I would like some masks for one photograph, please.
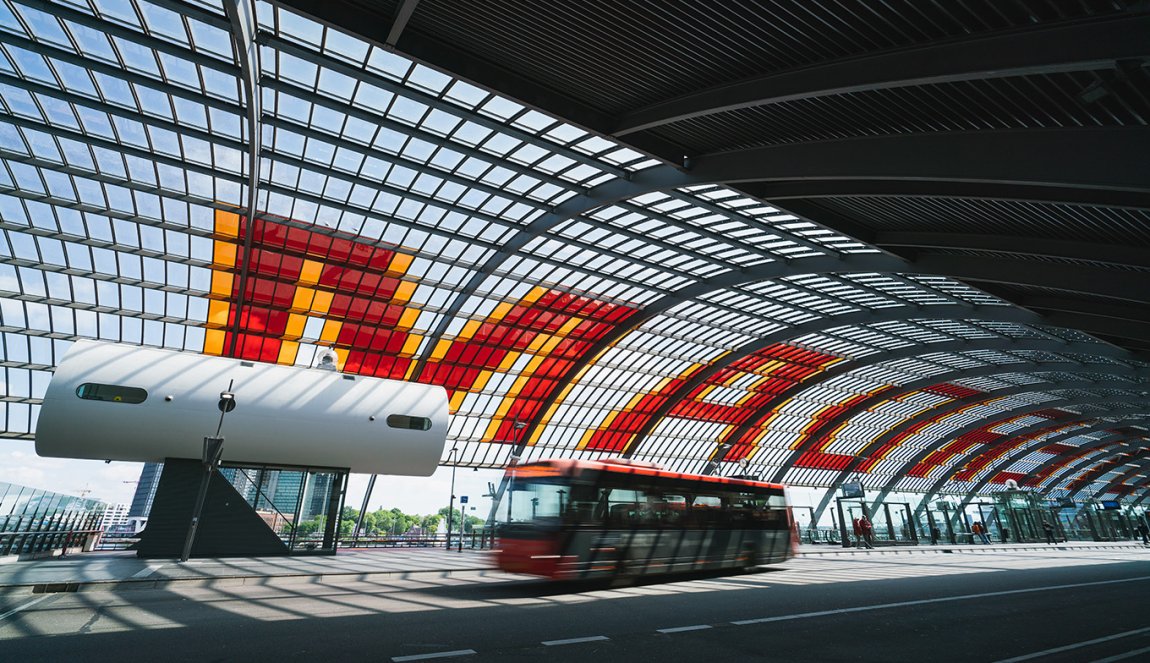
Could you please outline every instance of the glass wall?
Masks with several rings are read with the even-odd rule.
[[[82,498],[0,482],[0,556],[51,554],[79,547],[90,550],[98,538],[100,518],[108,505],[98,500]]]

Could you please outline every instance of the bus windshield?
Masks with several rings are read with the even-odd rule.
[[[569,505],[570,485],[566,477],[532,477],[528,478],[516,478],[509,482],[499,506],[497,521],[507,523],[558,520]]]

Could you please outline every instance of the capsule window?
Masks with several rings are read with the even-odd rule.
[[[388,426],[394,428],[417,430],[430,430],[432,422],[430,418],[405,415],[394,414],[388,416],[386,420]]]
[[[76,390],[76,395],[82,399],[102,401],[119,402],[135,404],[144,402],[148,396],[145,389],[120,385],[113,385],[93,383],[83,383]]]

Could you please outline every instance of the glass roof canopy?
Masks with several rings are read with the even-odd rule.
[[[257,3],[253,25],[218,2],[0,1],[0,186],[0,326],[7,391],[3,437],[29,439],[52,368],[74,338],[93,338],[309,366],[319,346],[333,347],[346,372],[440,384],[448,390],[453,414],[450,434],[464,466],[502,467],[516,457],[627,457],[656,461],[673,470],[758,475],[799,485],[828,486],[859,473],[889,490],[924,490],[941,483],[964,490],[1023,476],[1057,456],[1048,439],[1068,448],[1091,443],[1090,422],[1116,422],[1145,395],[1149,373],[1082,333],[1040,326],[1025,312],[952,279],[897,271],[897,262],[876,249],[716,184],[628,190],[631,182],[668,166],[621,145],[268,3]],[[1043,487],[1074,480],[1050,470]]]

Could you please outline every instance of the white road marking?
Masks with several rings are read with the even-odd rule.
[[[470,649],[458,650],[426,654],[392,657],[391,661],[398,663],[408,661],[412,661],[472,655],[478,653],[474,650]]]
[[[8,617],[33,606],[34,605],[51,597],[51,595],[45,595],[28,602],[0,615],[0,622]]]
[[[1054,590],[1106,585],[1136,581],[1150,580],[1150,576],[1138,577],[1114,580],[1052,586],[957,596],[864,606],[832,610],[736,621],[730,622],[735,625],[748,625],[860,612],[893,608],[1003,596]]]
[[[161,564],[159,565],[151,565],[140,571],[136,573],[131,576],[133,578],[142,578],[152,574],[153,573],[165,565]]]
[[[543,641],[541,644],[548,646],[564,645],[588,642],[609,640],[609,638],[605,636],[590,636],[588,637],[576,638],[548,641]]]
[[[711,629],[712,625],[695,625],[693,626],[676,627],[672,628],[658,629],[657,632],[665,634],[700,630]]]
[[[1076,649],[1145,633],[1150,632],[1150,627],[1125,632],[1055,648],[1002,660],[996,663],[1012,663],[1046,657],[1053,654]],[[1129,656],[1150,650],[1149,648],[1105,659],[1107,661],[1120,660]]]

